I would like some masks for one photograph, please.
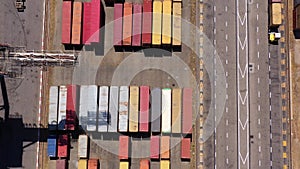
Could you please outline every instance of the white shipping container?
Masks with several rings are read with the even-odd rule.
[[[101,86],[99,90],[99,103],[98,126],[98,132],[107,132],[108,118],[108,108],[109,90],[108,86]]]
[[[81,125],[81,127],[85,130],[86,130],[87,124],[88,108],[88,103],[89,99],[88,101],[89,95],[89,86],[85,85],[81,85],[83,86],[80,86],[80,94],[79,115],[79,125]]]
[[[88,156],[88,136],[86,135],[79,135],[78,142],[78,157],[81,158],[87,158]]]
[[[118,115],[118,104],[119,88],[116,86],[111,86],[110,89],[109,107],[109,114],[108,119],[109,117],[108,127],[108,131],[111,132],[117,132]]]
[[[119,105],[119,123],[118,128],[119,132],[127,132],[128,130],[128,104],[129,94],[129,90],[128,86],[121,86],[120,88]]]
[[[67,94],[67,87],[65,86],[60,86],[59,89],[59,104],[58,121],[58,130],[64,130],[65,128],[66,114],[66,110]]]
[[[48,122],[48,128],[51,130],[56,130],[57,126],[58,104],[58,86],[51,86],[49,92],[49,105]]]
[[[97,93],[98,87],[95,85],[89,85],[88,88],[88,96],[87,101],[88,99],[87,108],[87,131],[96,131],[96,127],[97,109]]]
[[[170,133],[171,131],[171,89],[169,88],[165,88],[163,89],[162,90],[162,121],[162,132],[165,133]]]

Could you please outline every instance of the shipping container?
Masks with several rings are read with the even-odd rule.
[[[78,164],[78,169],[87,169],[87,160],[83,159],[79,159]]]
[[[132,46],[141,46],[141,42],[142,26],[142,5],[138,4],[134,4],[133,7],[133,14],[134,12],[133,19],[133,28],[132,33],[133,31],[132,40]]]
[[[119,167],[119,169],[129,169],[129,163],[124,161],[121,161]]]
[[[98,159],[89,159],[88,162],[88,169],[98,169],[99,167],[99,163]]]
[[[57,144],[57,140],[55,135],[50,135],[49,137],[48,135],[47,144],[48,146],[47,153],[49,157],[56,157]]]
[[[153,159],[159,159],[160,151],[160,137],[158,136],[153,136],[152,134],[150,142],[150,158]]]
[[[118,120],[118,107],[119,91],[119,87],[115,86],[111,86],[110,89],[109,107],[109,114],[108,119],[109,117],[108,127],[108,131],[111,132],[117,132]]]
[[[169,45],[171,44],[171,40],[172,30],[171,32],[172,24],[172,20],[171,22],[172,16],[171,17],[172,9],[172,0],[164,0],[163,3],[163,10],[162,27],[162,44]]]
[[[181,30],[182,24],[181,20],[182,10],[182,6],[181,2],[173,2],[173,15],[172,30],[172,45],[175,46],[181,46]]]
[[[79,110],[79,125],[81,125],[82,129],[86,130],[87,123],[88,107],[89,90],[89,87],[86,85],[81,85],[80,88],[80,93]]]
[[[143,21],[142,28],[142,44],[143,46],[147,46],[151,45],[151,39],[152,35],[151,37],[152,29],[152,0],[144,0],[143,3],[143,18],[142,23]]]
[[[160,163],[160,169],[169,169],[170,167],[170,161],[168,160],[161,160]]]
[[[149,169],[150,168],[149,165],[149,160],[145,159],[141,159],[143,160],[140,160],[140,169]]]
[[[123,45],[126,46],[130,46],[131,44],[132,38],[131,40],[132,32],[132,3],[130,2],[125,2],[124,4],[124,8],[123,25]]]
[[[79,135],[78,142],[78,157],[81,158],[88,158],[88,136],[86,135]]]
[[[118,126],[119,132],[127,132],[128,130],[128,106],[129,94],[129,90],[128,86],[121,86],[120,89],[119,106],[119,128]]]
[[[72,38],[71,43],[74,44],[80,44],[81,42],[81,28],[82,12],[82,3],[80,2],[75,2],[77,1],[73,2],[73,12],[72,29]]]
[[[100,42],[100,35],[101,19],[101,12],[102,14],[101,7],[101,0],[91,0],[92,7],[91,12],[91,35],[92,35],[90,39],[91,42],[96,42],[96,43]]]
[[[184,159],[190,159],[190,138],[183,138],[181,142],[181,158]]]
[[[65,125],[66,130],[75,130],[76,126],[77,128],[78,121],[77,117],[78,109],[78,101],[80,96],[79,95],[79,86],[77,85],[67,85],[67,99],[66,122],[66,127]]]
[[[90,45],[90,40],[89,40],[92,34],[91,30],[92,22],[93,22],[91,16],[92,18],[92,12],[91,14],[92,10],[91,11],[92,7],[92,3],[90,2],[84,2],[83,5],[83,19],[82,23],[83,21],[82,34],[82,44],[88,45],[89,43]]]
[[[172,90],[172,133],[181,133],[181,89],[179,88],[177,88]]]
[[[87,109],[87,131],[96,131],[96,127],[97,109],[97,93],[98,87],[95,85],[89,85],[88,88],[88,98],[85,98],[88,100]]]
[[[153,3],[153,20],[152,25],[152,45],[161,45],[161,41],[162,17],[162,2],[159,0],[154,0]]]
[[[57,128],[57,124],[58,124],[57,120],[58,112],[58,97],[59,91],[57,86],[51,86],[49,90],[49,105],[48,122],[48,129],[51,130],[56,130]]]
[[[114,6],[114,40],[113,42],[114,46],[122,46],[122,41],[123,33],[122,35],[123,29],[123,4],[121,3],[115,3]]]
[[[279,2],[279,3],[283,0],[271,0],[272,3]]]
[[[130,91],[129,104],[129,132],[138,132],[138,118],[139,100],[139,87],[135,86],[130,86]]]
[[[108,126],[108,108],[109,96],[109,90],[108,86],[101,86],[99,90],[99,103],[98,126],[98,132],[107,132]]]
[[[189,134],[193,133],[192,132],[192,113],[192,88],[184,88],[183,91],[183,107],[182,124],[182,133]]]
[[[294,10],[294,14],[295,12],[294,17],[294,29],[300,29],[300,5],[297,5],[295,9]]]
[[[56,160],[56,169],[66,169],[67,167],[67,161],[64,159],[58,159],[60,160]]]
[[[154,132],[160,132],[161,126],[161,89],[159,88],[155,88],[151,90],[151,131]]]
[[[126,159],[124,160],[128,159],[129,143],[129,137],[127,136],[119,136],[119,159],[123,160]]]
[[[281,3],[272,3],[271,5],[271,9],[270,22],[271,26],[278,26],[282,24],[282,18]]]
[[[161,142],[160,151],[161,159],[169,159],[170,157],[170,137],[168,136],[161,136],[161,140],[160,144]]]
[[[59,103],[58,120],[58,130],[65,130],[66,114],[67,95],[67,87],[65,86],[60,86],[59,89]]]
[[[149,102],[150,104],[149,95],[149,90],[150,90],[149,86],[140,86],[140,107],[139,124],[139,131],[142,132],[148,132],[149,130]]]
[[[162,132],[165,133],[170,133],[171,131],[171,89],[169,88],[165,88],[163,89],[162,90],[162,104],[161,108],[162,116]]]
[[[65,44],[70,44],[71,42],[71,29],[72,7],[72,2],[70,1],[63,1],[62,8],[62,39],[62,43]]]
[[[67,158],[68,156],[69,141],[68,136],[67,134],[62,134],[64,135],[59,135],[58,140],[58,157]]]

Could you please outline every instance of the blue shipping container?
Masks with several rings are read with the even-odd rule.
[[[56,157],[56,151],[57,143],[56,136],[49,136],[47,140],[48,144],[48,150],[47,152],[49,157]]]

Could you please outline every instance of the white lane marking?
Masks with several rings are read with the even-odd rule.
[[[272,97],[272,93],[270,91],[269,95],[270,99]]]
[[[260,70],[260,65],[257,65],[257,69]]]
[[[228,100],[228,95],[226,93],[226,100]]]
[[[216,6],[214,6],[214,11],[216,11]]]
[[[261,152],[261,146],[259,146],[259,152]]]
[[[272,154],[272,147],[270,147],[270,151]]]
[[[228,127],[228,120],[226,120],[226,124]]]
[[[257,79],[258,84],[260,84],[260,78]]]
[[[40,79],[39,94],[39,102],[38,117],[38,124],[41,124],[41,112],[42,106],[41,108],[42,104],[42,96],[43,80],[43,70],[41,70],[40,73]],[[40,145],[39,147],[40,133],[40,127],[38,127],[38,138],[37,145],[36,154],[37,152],[36,157],[36,169],[40,168],[39,167],[39,149]]]
[[[216,23],[216,17],[214,17],[213,21],[214,19],[214,23]]]
[[[230,159],[226,158],[226,163],[229,164],[229,160]]]
[[[225,72],[226,77],[228,77],[228,72]]]
[[[258,18],[259,18],[257,13],[256,18],[258,22]]]
[[[257,27],[256,30],[257,34],[259,31],[259,27]]]
[[[257,53],[257,56],[259,59],[260,55],[259,50]]]
[[[227,12],[228,11],[228,7],[226,5],[225,7],[225,11]]]
[[[229,136],[227,131],[226,136],[227,139]]]
[[[258,92],[258,96],[260,99],[261,95],[260,91],[258,91]]]
[[[258,111],[262,110],[261,109],[259,104],[258,107]]]
[[[226,58],[226,64],[228,64],[228,60]]]
[[[226,46],[226,54],[228,51],[228,46]]]
[[[226,34],[225,37],[226,40],[228,40],[228,34]]]
[[[228,26],[228,22],[226,20],[225,24],[226,28]]]
[[[227,144],[226,149],[228,152],[229,150],[229,146]]]
[[[258,136],[258,138],[261,139],[261,133],[259,131]]]
[[[214,34],[216,34],[216,29],[214,27]]]
[[[226,107],[226,113],[228,113],[228,107]]]
[[[257,45],[259,45],[259,39],[257,39]]]
[[[243,164],[246,164],[248,157],[249,154],[248,151],[245,158],[243,158],[240,152],[239,153],[240,159],[241,159]],[[240,160],[239,159],[239,161],[240,161]]]
[[[260,117],[258,120],[258,123],[260,126],[261,122]]]
[[[216,46],[216,40],[214,38],[214,46]]]
[[[256,6],[258,10],[259,7],[259,4],[257,2]]]
[[[259,166],[261,166],[261,160],[259,160]]]
[[[228,83],[226,83],[226,88],[228,88]]]

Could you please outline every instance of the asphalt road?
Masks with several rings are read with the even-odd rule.
[[[272,55],[274,58],[269,61],[268,32],[268,2],[256,0],[251,1],[243,0],[229,1],[231,0],[204,0],[204,32],[212,43],[214,44],[218,55],[222,62],[225,70],[226,82],[226,102],[223,115],[220,121],[215,120],[215,131],[213,135],[206,143],[213,151],[205,150],[205,168],[270,168],[275,162],[277,167],[280,168],[282,159],[280,151],[281,143],[280,139],[281,125],[280,109],[279,105],[280,88],[278,80],[279,75],[279,62],[276,51],[277,46],[273,46]],[[219,105],[212,100],[212,104]],[[268,68],[271,67],[271,74]]]

